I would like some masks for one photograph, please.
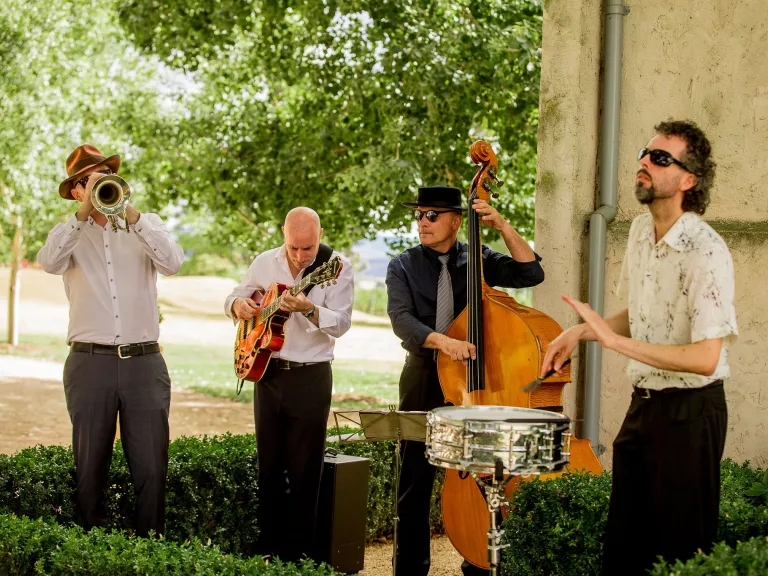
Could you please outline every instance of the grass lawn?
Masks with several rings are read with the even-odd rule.
[[[217,347],[193,345],[163,344],[163,353],[174,385],[198,391],[211,396],[230,398],[237,401],[251,402],[253,398],[253,385],[247,382],[240,395],[236,395],[236,380],[233,366],[232,347]],[[401,367],[400,363],[339,360],[333,362],[334,386],[334,406],[346,409],[385,408],[390,404],[398,404],[398,380]],[[63,338],[40,335],[21,335],[19,347],[13,348],[5,344],[0,344],[0,354],[16,355],[63,362],[69,352]],[[5,333],[0,332],[0,336],[5,340]]]

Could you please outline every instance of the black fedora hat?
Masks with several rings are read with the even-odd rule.
[[[466,208],[462,207],[462,191],[458,188],[439,185],[438,186],[424,187],[418,188],[418,194],[416,202],[404,202],[402,205],[409,208],[428,207],[445,208],[460,211],[466,211]]]

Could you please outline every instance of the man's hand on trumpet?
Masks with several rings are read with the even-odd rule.
[[[127,223],[132,225],[137,223],[141,214],[134,208],[129,204],[127,204],[126,209],[126,217]]]

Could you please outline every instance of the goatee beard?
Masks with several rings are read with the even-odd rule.
[[[656,189],[652,186],[647,187],[640,185],[636,185],[635,191],[635,195],[638,201],[642,204],[651,204],[655,200],[656,196]]]

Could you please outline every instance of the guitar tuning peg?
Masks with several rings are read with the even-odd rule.
[[[499,194],[498,193],[494,193],[491,195],[493,199],[497,199],[499,198]]]
[[[337,281],[335,279],[331,282],[335,285],[337,284]]]

